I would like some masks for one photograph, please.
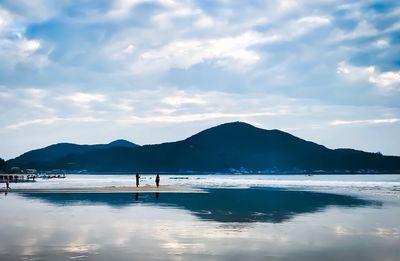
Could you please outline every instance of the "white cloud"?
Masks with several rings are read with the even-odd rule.
[[[120,123],[126,123],[130,124],[137,123],[176,123],[191,122],[211,120],[215,119],[219,119],[222,121],[233,120],[240,120],[249,121],[249,118],[253,117],[268,116],[275,116],[278,114],[273,112],[267,111],[256,111],[258,112],[236,113],[209,112],[207,113],[195,113],[175,115],[157,115],[150,117],[143,117],[133,116],[125,118],[115,120]]]
[[[388,40],[386,39],[380,39],[378,40],[374,43],[374,47],[375,46],[380,49],[388,48],[390,45]]]
[[[60,126],[79,125],[63,119],[101,119],[109,122],[129,120],[134,117],[133,122],[150,122],[148,128],[185,121],[199,129],[236,118],[274,128],[308,128],[312,126],[326,127],[326,123],[338,119],[386,119],[399,118],[399,112],[383,113],[372,106],[386,106],[388,111],[395,110],[400,93],[399,70],[391,66],[397,46],[390,41],[399,27],[399,7],[394,8],[388,13],[364,12],[368,3],[329,0],[319,1],[295,0],[242,2],[220,1],[205,8],[198,1],[148,0],[117,0],[105,5],[89,1],[78,7],[70,1],[34,0],[29,1],[15,0],[2,3],[0,9],[0,78],[7,87],[0,89],[0,127],[29,121],[34,128],[46,130],[52,128],[55,141],[63,131]],[[13,142],[19,141],[27,131],[23,127],[12,130],[24,134],[19,136],[8,131],[9,146],[3,150],[14,150]],[[312,112],[308,110],[315,101],[321,104],[335,104],[330,110]],[[143,132],[144,139],[153,142],[165,134]],[[356,66],[347,61],[360,61],[360,57],[369,59],[371,66]],[[125,128],[115,127],[114,135],[118,135],[124,129],[129,137],[132,132],[131,126],[126,123]],[[268,99],[272,95],[280,95],[305,101],[292,103],[286,99]],[[23,86],[48,89],[47,93],[37,90],[13,91]],[[400,125],[378,126],[390,133]],[[87,124],[88,133],[104,123]],[[74,133],[70,131],[63,136],[83,135],[80,127]],[[353,102],[357,105],[350,109],[336,107]],[[324,135],[303,131],[311,139]],[[357,106],[371,106],[360,113],[356,110]],[[327,144],[335,146],[336,138],[327,139]],[[50,119],[60,119],[43,126]],[[181,131],[171,126],[171,133]],[[330,128],[335,130],[340,138],[339,128]],[[394,142],[386,142],[386,148]],[[138,9],[143,3],[147,7]],[[360,90],[355,96],[353,90]],[[389,135],[392,140],[397,138]]]
[[[303,17],[298,20],[297,19],[297,23],[301,25],[314,26],[318,26],[323,25],[330,24],[330,20],[329,17],[323,16],[306,16],[304,17]]]
[[[37,53],[41,48],[41,44],[39,40],[35,39],[28,39],[19,33],[15,33],[13,38],[3,37],[3,39],[0,35],[0,60],[2,60],[0,66],[6,69],[10,69],[14,68],[18,64],[27,64],[31,66],[31,68],[40,68],[47,64],[48,64],[47,53]]]
[[[210,28],[211,27],[215,24],[214,20],[211,17],[205,16],[200,18],[195,22],[195,26],[202,29],[206,28]]]
[[[400,22],[396,22],[398,23],[395,23],[388,28],[384,31],[386,33],[395,32],[399,30],[400,30]]]
[[[133,8],[141,4],[148,3],[155,3],[163,6],[166,10],[160,12],[153,17],[153,21],[154,21],[160,25],[169,23],[169,20],[175,17],[191,16],[194,12],[190,5],[183,3],[179,1],[171,0],[118,0],[113,2],[113,4],[111,8],[106,15],[107,18],[118,19],[122,19],[130,15]]]
[[[282,1],[278,1],[278,4],[277,9],[282,11],[286,11],[296,9],[302,4],[298,2],[300,1],[292,0],[280,0]]]
[[[38,119],[23,121],[5,126],[6,129],[16,129],[27,126],[35,124],[50,124],[54,123],[57,119],[57,118],[51,117],[52,118]]]
[[[375,74],[375,70],[376,71],[374,66],[363,67],[353,66],[343,61],[337,65],[336,72],[339,75],[341,75],[350,80],[358,80],[362,79],[364,80],[371,76],[371,75]]]
[[[400,118],[390,118],[386,119],[378,119],[358,120],[339,120],[331,121],[329,124],[333,126],[350,125],[362,125],[381,124],[389,124],[396,123],[400,122]]]
[[[175,106],[179,106],[183,104],[203,104],[207,103],[207,101],[199,97],[194,97],[177,95],[175,96],[169,96],[163,99],[163,102],[169,105]]]
[[[362,67],[349,65],[345,62],[340,62],[337,66],[336,70],[337,74],[342,76],[347,79],[353,81],[365,81],[370,83],[379,88],[383,91],[389,91],[396,88],[400,86],[400,71],[394,71],[380,72],[376,70],[375,66]]]
[[[242,120],[255,123],[253,117],[272,117],[280,115],[288,115],[294,112],[299,113],[300,109],[293,110],[289,104],[293,102],[289,99],[266,96],[262,102],[254,98],[244,97],[217,92],[182,91],[172,88],[164,88],[148,91],[113,93],[86,93],[65,91],[61,93],[31,88],[27,90],[20,90],[8,91],[4,98],[13,97],[11,103],[17,104],[17,113],[28,110],[33,114],[26,117],[20,117],[13,119],[5,118],[0,120],[4,129],[18,129],[30,125],[55,125],[65,122],[112,122],[124,124],[145,123],[172,123],[204,121],[218,119],[222,121],[233,120]],[[107,107],[92,107],[92,102],[99,102]],[[245,109],[236,107],[238,103],[247,104]]]
[[[21,21],[32,22],[42,21],[54,16],[57,15],[64,5],[65,6],[69,1],[63,1],[41,0],[12,0],[13,9],[18,12],[16,14]]]
[[[291,30],[288,30],[289,35],[296,36],[300,36],[306,33],[311,31],[316,28],[329,25],[331,22],[329,17],[321,16],[307,16],[299,19],[291,26],[289,26]]]
[[[204,17],[203,12],[189,3],[185,2],[170,0],[165,1],[161,1],[166,8],[166,9],[153,16],[152,20],[157,27],[163,28],[167,28],[173,26],[173,20],[177,18],[197,17],[202,18]]]
[[[28,88],[24,91],[28,94],[29,97],[30,95],[30,98],[43,98],[49,93],[48,91],[44,89],[34,88]]]
[[[59,97],[59,99],[63,100],[69,100],[76,104],[81,104],[85,105],[92,102],[102,102],[106,101],[106,96],[102,94],[92,93],[86,93],[78,92],[73,94],[61,97]]]
[[[99,122],[103,121],[102,119],[90,117],[72,117],[68,118],[54,117],[50,117],[48,118],[44,118],[31,120],[23,121],[13,124],[8,125],[3,128],[8,129],[16,129],[32,125],[49,125],[53,124],[57,122],[80,122],[84,123],[91,122]]]
[[[21,39],[23,40],[19,42],[19,48],[21,52],[25,55],[29,55],[33,53],[40,48],[41,45],[39,41],[35,40],[33,40]]]
[[[389,72],[385,72],[370,76],[368,79],[368,81],[382,88],[386,88],[390,89],[394,87],[395,86],[400,86],[400,71],[387,71]]]
[[[1,8],[0,9],[0,33],[7,27],[10,22],[10,18],[11,20],[9,13],[5,10]]]
[[[353,30],[349,32],[341,29],[335,29],[332,33],[331,40],[329,41],[333,42],[337,42],[336,43],[341,41],[355,39],[363,37],[369,37],[376,36],[380,34],[380,31],[375,28],[368,20],[361,20]]]
[[[137,73],[159,71],[175,68],[187,69],[193,65],[209,60],[220,60],[229,59],[244,65],[248,65],[257,62],[260,58],[258,53],[249,49],[252,45],[277,41],[279,37],[275,35],[270,35],[262,34],[257,32],[249,31],[237,36],[202,40],[188,40],[176,41],[164,46],[157,50],[153,50],[142,53],[138,61],[133,66],[133,70]]]
[[[129,14],[132,8],[140,4],[145,2],[149,2],[150,1],[140,0],[116,0],[118,1],[114,1],[113,4],[112,9],[109,11],[108,16],[117,18],[119,17],[120,18],[125,16]]]
[[[13,94],[6,90],[4,91],[1,90],[1,87],[0,89],[0,99],[9,99],[14,97],[14,94]]]
[[[131,43],[132,44],[130,44],[122,50],[124,51],[122,52],[129,54],[130,54],[134,51],[135,47],[135,45]]]

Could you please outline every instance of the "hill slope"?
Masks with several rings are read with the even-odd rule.
[[[133,148],[140,146],[128,141],[119,139],[121,140],[116,140],[107,144],[83,145],[76,144],[70,143],[60,143],[48,146],[44,148],[34,150],[27,152],[12,160],[8,161],[9,166],[26,166],[31,164],[36,165],[39,163],[47,163],[61,159],[70,155],[81,155],[92,151],[101,149],[118,147]]]
[[[283,171],[304,170],[311,171],[322,170],[326,171],[343,170],[355,171],[364,170],[374,170],[382,172],[400,171],[400,157],[387,156],[348,149],[332,150],[312,142],[306,141],[284,132],[277,130],[264,130],[242,122],[224,124],[205,130],[182,141],[136,147],[103,147],[90,150],[83,153],[69,153],[60,157],[45,161],[34,160],[32,156],[29,161],[21,160],[23,155],[10,163],[17,164],[21,167],[29,167],[41,169],[59,168],[64,169],[85,169],[93,171],[227,171],[234,169],[245,169],[251,171]]]

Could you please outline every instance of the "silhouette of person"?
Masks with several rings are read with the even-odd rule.
[[[136,174],[136,187],[139,187],[139,184],[140,176],[137,172]]]
[[[139,199],[140,193],[136,192],[135,195],[135,200],[138,201]]]
[[[9,180],[7,178],[6,181],[6,189],[9,190],[10,188],[9,184]]]
[[[159,174],[157,174],[155,180],[157,188],[158,187],[159,187],[160,178]]]
[[[158,192],[155,193],[156,200],[158,200],[160,195],[160,193]]]

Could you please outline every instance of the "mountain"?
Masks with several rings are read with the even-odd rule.
[[[34,150],[27,152],[12,160],[8,161],[9,166],[19,166],[36,165],[39,163],[48,163],[66,157],[70,155],[81,155],[92,151],[101,149],[118,147],[131,148],[138,147],[139,145],[133,143],[125,140],[120,139],[114,141],[107,144],[83,145],[76,144],[70,143],[60,143],[48,146],[44,148]]]
[[[129,141],[121,139],[119,139],[114,141],[113,141],[108,144],[105,144],[102,146],[107,147],[128,147],[133,148],[138,146],[140,146]]]
[[[371,153],[349,149],[339,149],[333,150],[318,144],[301,139],[283,131],[275,130],[264,130],[242,122],[234,122],[220,125],[203,131],[181,141],[160,144],[139,146],[102,146],[78,153],[73,151],[53,153],[49,151],[52,146],[42,149],[42,153],[51,154],[51,160],[47,157],[45,161],[39,156],[30,152],[8,162],[9,166],[27,167],[41,169],[63,169],[70,170],[85,169],[91,171],[136,171],[140,172],[147,171],[185,172],[190,171],[212,172],[216,171],[221,172],[244,170],[252,172],[287,172],[320,171],[332,172],[339,171],[364,172],[370,171],[385,172],[400,172],[400,157],[392,156],[384,156],[378,153]]]

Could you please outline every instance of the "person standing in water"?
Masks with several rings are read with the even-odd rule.
[[[158,187],[159,187],[160,178],[159,174],[157,174],[155,180],[157,188]]]
[[[137,172],[136,174],[136,187],[139,187],[139,182],[140,176]]]
[[[10,189],[8,177],[6,180],[6,189],[9,190]]]

